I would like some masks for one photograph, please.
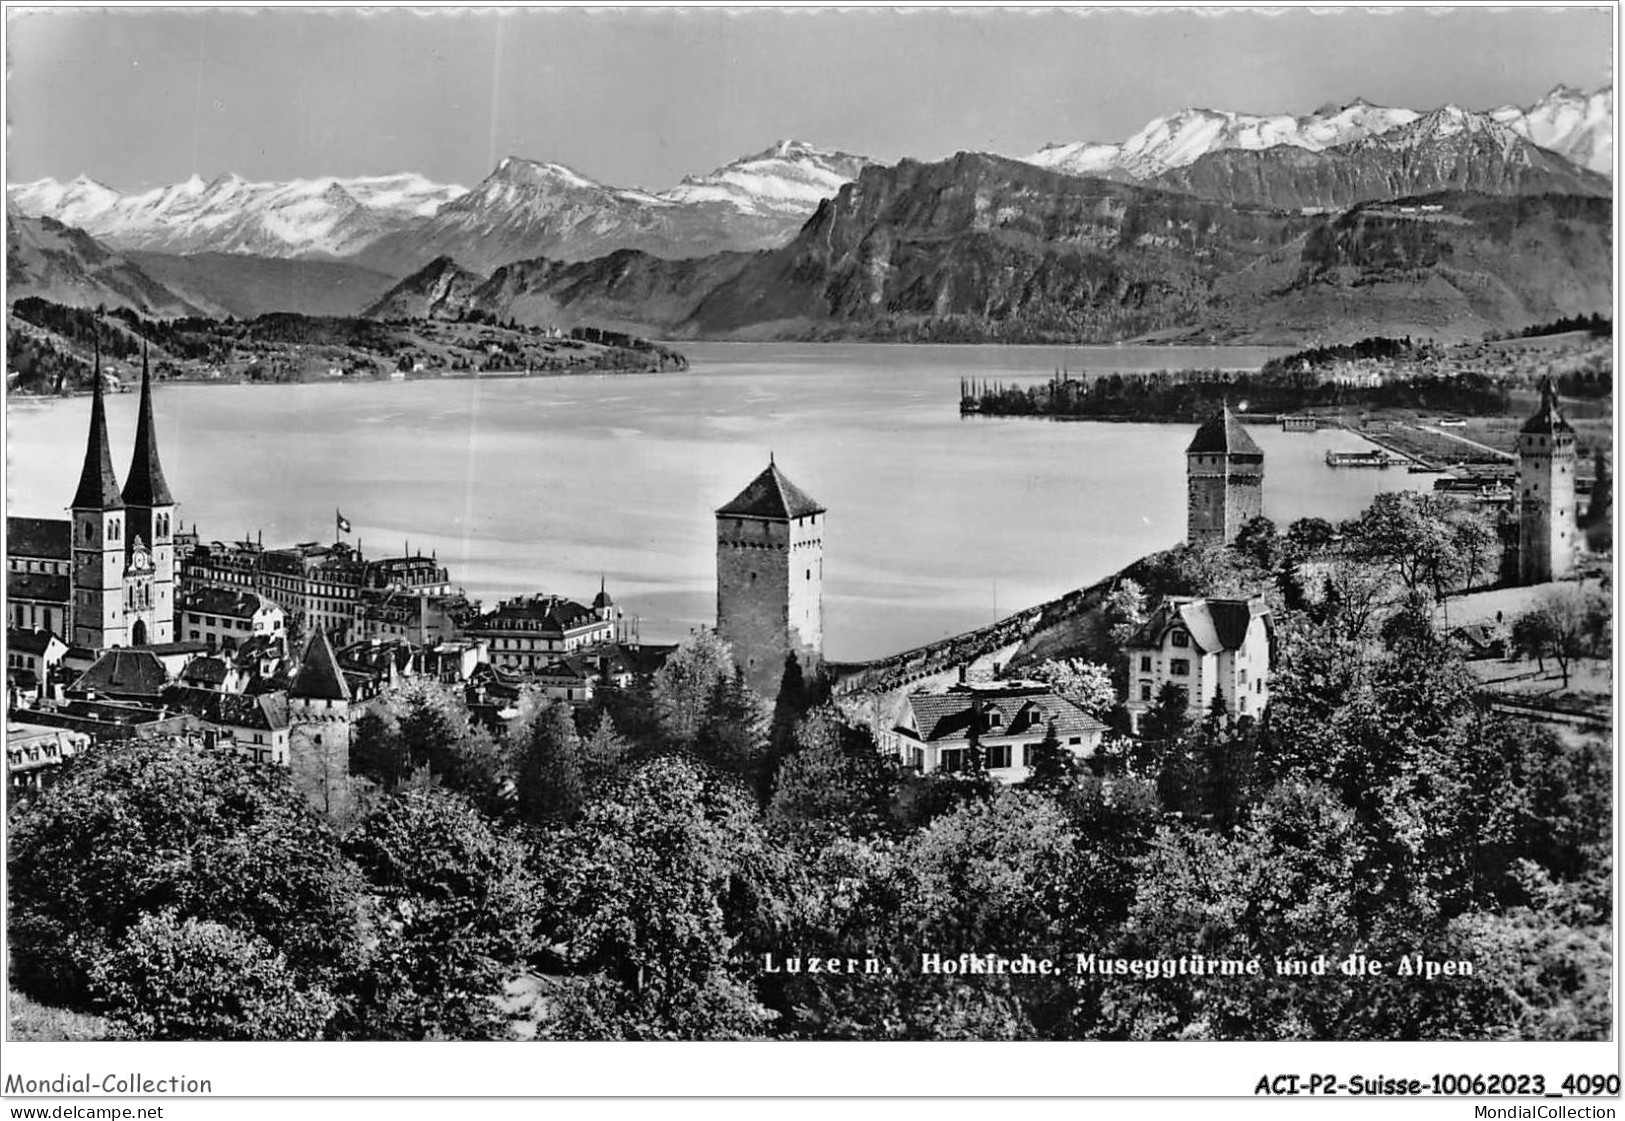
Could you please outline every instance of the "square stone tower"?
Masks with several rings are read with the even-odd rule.
[[[825,508],[790,482],[771,459],[769,465],[738,496],[717,511],[717,628],[719,636],[731,645],[736,662],[754,691],[772,701],[778,694],[788,654],[795,654],[805,675],[812,676],[822,659],[822,569]]]
[[[1187,541],[1192,544],[1226,545],[1234,541],[1241,527],[1252,518],[1262,515],[1263,452],[1225,405],[1219,414],[1201,425],[1187,449],[1188,506]]]
[[[1548,378],[1543,380],[1540,409],[1521,427],[1517,442],[1518,455],[1519,583],[1535,584],[1568,577],[1574,568],[1577,539],[1577,523],[1575,493],[1576,439],[1574,430],[1563,417],[1554,384]]]

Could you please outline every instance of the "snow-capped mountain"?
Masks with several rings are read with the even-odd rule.
[[[1527,107],[1507,105],[1491,110],[1490,115],[1539,146],[1558,153],[1579,165],[1604,176],[1613,177],[1614,121],[1613,89],[1611,85],[1590,93],[1559,85],[1540,100]]]
[[[832,196],[871,161],[863,157],[824,151],[791,139],[660,193],[606,185],[564,165],[507,157],[475,189],[443,206],[430,220],[384,236],[360,252],[357,261],[402,276],[443,255],[464,267],[488,273],[505,264],[542,257],[569,262],[585,260],[628,248],[670,258],[695,257],[726,250],[751,251],[784,245],[823,199]]]
[[[1564,194],[1607,197],[1611,192],[1609,181],[1531,142],[1491,116],[1448,105],[1402,125],[1316,152],[1296,145],[1279,145],[1260,150],[1225,149],[1208,152],[1189,165],[1169,169],[1150,181],[1154,184],[1230,205],[1266,206],[1275,209],[1341,209],[1360,203],[1444,191],[1465,191],[1495,195]]]
[[[794,139],[786,139],[759,153],[740,158],[708,174],[686,177],[677,187],[661,193],[660,197],[675,203],[721,203],[748,214],[809,216],[823,199],[832,198],[845,183],[855,180],[863,168],[875,162],[869,158],[836,151],[825,151]]]
[[[206,182],[199,178],[127,195],[82,176],[66,185],[50,179],[8,188],[8,204],[24,215],[46,216],[83,229],[114,248],[178,254],[219,253],[268,257],[343,257],[402,276],[443,254],[480,271],[543,254],[574,261],[629,247],[678,258],[732,249],[753,250],[782,245],[817,207],[872,162],[865,157],[826,151],[798,141],[786,140],[660,193],[604,184],[565,165],[508,156],[474,189],[436,184],[416,174],[253,183],[231,174]]]
[[[1286,144],[1315,152],[1414,121],[1420,114],[1408,109],[1380,107],[1359,99],[1346,106],[1326,106],[1306,116],[1276,115],[1264,116],[1202,108],[1185,109],[1154,120],[1121,144],[1086,142],[1052,145],[1022,159],[1026,162],[1072,175],[1104,175],[1147,180],[1170,169],[1187,166],[1209,152],[1232,149],[1259,150]]]
[[[417,174],[345,178],[332,177],[253,183],[231,173],[206,182],[196,175],[183,182],[133,194],[123,194],[82,176],[65,185],[50,179],[8,188],[8,202],[23,214],[49,217],[82,229],[112,247],[183,254],[210,251],[278,257],[318,255],[346,256],[385,234],[433,215],[442,205],[466,192],[461,186],[436,184]]]
[[[1226,151],[1262,151],[1285,145],[1316,153],[1389,133],[1428,115],[1413,109],[1377,106],[1361,98],[1343,106],[1326,105],[1305,116],[1250,114],[1201,108],[1185,109],[1153,120],[1123,143],[1080,142],[1050,145],[1022,160],[1071,175],[1143,180],[1189,166],[1210,153]],[[1537,145],[1595,172],[1611,176],[1613,148],[1613,91],[1610,86],[1590,94],[1560,86],[1529,107],[1506,106],[1473,116],[1489,118]]]

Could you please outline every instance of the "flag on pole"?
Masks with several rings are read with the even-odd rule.
[[[339,533],[343,534],[352,533],[352,528],[351,523],[347,520],[341,512],[335,509],[336,521],[337,529]]]

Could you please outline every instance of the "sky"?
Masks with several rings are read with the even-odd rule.
[[[231,171],[253,180],[416,171],[438,181],[474,185],[505,155],[564,163],[602,182],[658,190],[789,137],[882,160],[942,158],[964,149],[1024,156],[1051,142],[1124,140],[1153,117],[1190,106],[1298,114],[1356,98],[1426,110],[1451,101],[1472,108],[1531,103],[1560,82],[1588,90],[1612,82],[1613,15],[1607,8],[1199,9],[701,8],[419,9],[7,9],[7,183],[86,175],[125,192]]]

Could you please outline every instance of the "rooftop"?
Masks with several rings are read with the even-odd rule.
[[[1573,434],[1573,429],[1562,413],[1558,396],[1552,380],[1548,377],[1541,380],[1541,404],[1537,412],[1526,421],[1520,431],[1525,434]]]
[[[66,648],[61,639],[50,631],[42,629],[30,629],[8,628],[6,643],[9,650],[35,655],[42,655],[46,653],[53,642]]]
[[[899,728],[913,733],[924,742],[967,739],[977,714],[998,713],[999,721],[995,730],[982,729],[982,736],[993,738],[1016,734],[1043,735],[1054,725],[1057,736],[1064,738],[1101,732],[1106,726],[1074,703],[1041,687],[1023,687],[996,691],[984,689],[955,690],[942,694],[915,694],[908,697],[908,712]]]
[[[731,501],[716,511],[718,516],[751,517],[784,520],[823,513],[825,508],[790,481],[770,458],[770,464],[742,491]]]
[[[292,684],[291,695],[303,698],[350,701],[351,694],[332,647],[324,631],[317,628],[304,653],[301,664]]]
[[[276,608],[275,603],[252,591],[211,587],[197,589],[179,598],[176,610],[249,619],[261,611]]]
[[[493,611],[468,622],[463,629],[470,633],[516,629],[560,633],[596,623],[598,619],[591,609],[577,602],[559,597],[538,595],[504,602]]]
[[[65,561],[71,559],[71,521],[66,519],[51,519],[8,516],[6,520],[6,550],[9,558],[40,558]]]
[[[1162,603],[1124,646],[1131,648],[1161,648],[1165,633],[1177,624],[1184,625],[1199,653],[1216,653],[1222,650],[1234,651],[1243,647],[1253,618],[1268,618],[1269,610],[1261,599],[1179,598],[1175,597]]]
[[[1219,414],[1211,418],[1199,427],[1186,451],[1186,455],[1199,454],[1263,455],[1262,450],[1248,433],[1241,422],[1225,405]]]
[[[116,648],[105,653],[75,681],[72,687],[75,692],[92,692],[156,698],[169,683],[169,675],[163,663],[157,655],[148,649],[126,649]]]

